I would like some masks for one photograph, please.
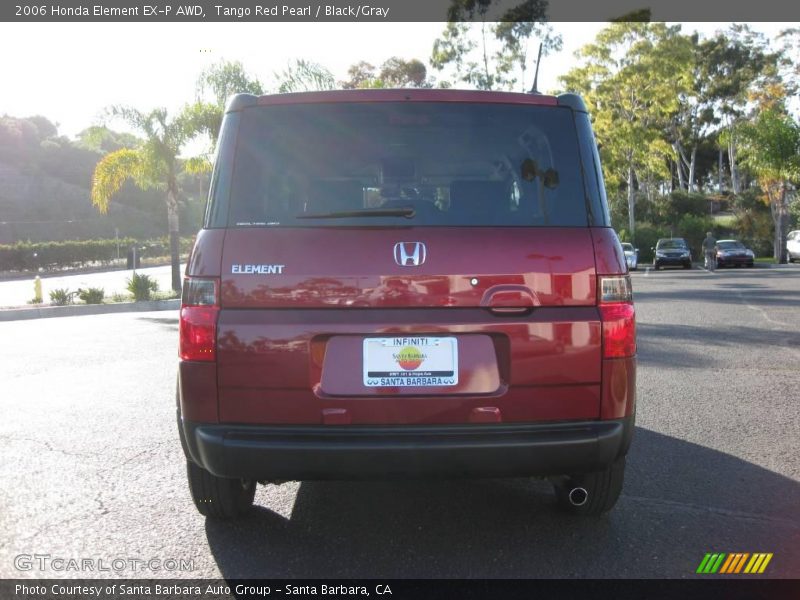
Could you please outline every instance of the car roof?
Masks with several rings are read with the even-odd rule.
[[[684,238],[677,237],[673,237],[671,238],[662,238],[658,239],[658,243],[665,241],[681,241],[685,242]]]
[[[539,94],[474,90],[401,88],[402,89],[371,89],[337,90],[289,93],[258,96],[247,94],[237,94],[229,99],[226,112],[235,111],[252,106],[346,102],[457,102],[482,103],[515,104],[547,106],[564,106],[584,112],[586,108],[581,98],[575,94],[562,94],[558,96]]]
[[[718,240],[717,243],[728,242],[732,242],[741,243],[741,241],[740,240],[732,239],[724,239],[722,240]]]

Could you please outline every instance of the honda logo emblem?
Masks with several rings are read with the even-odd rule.
[[[425,244],[421,242],[400,242],[394,245],[394,258],[396,263],[401,266],[420,266],[425,262],[427,253]]]

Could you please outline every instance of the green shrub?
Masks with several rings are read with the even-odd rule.
[[[89,288],[87,289],[79,289],[78,294],[79,298],[87,304],[102,304],[104,297],[104,288]]]
[[[683,237],[687,242],[690,248],[694,260],[701,260],[702,252],[702,243],[705,238],[708,231],[714,233],[715,223],[710,217],[704,216],[684,215],[677,224],[677,232],[674,237]]]
[[[789,201],[789,229],[794,230],[800,228],[800,198],[795,198]]]
[[[91,263],[108,264],[117,258],[117,239],[101,239],[96,240],[30,243],[32,242],[18,242],[12,245],[0,245],[0,271],[14,271],[76,267]],[[119,238],[120,257],[124,259],[129,246],[134,245],[146,248],[140,253],[146,257],[158,257],[169,256],[169,241],[167,237],[151,240],[139,241],[132,238]],[[192,238],[181,238],[179,246],[181,255],[190,252],[193,242]]]
[[[134,273],[132,277],[127,280],[127,290],[132,293],[135,301],[147,301],[151,299],[152,292],[156,292],[158,289],[158,284],[156,280],[147,275]]]
[[[55,289],[49,292],[49,296],[52,304],[60,306],[71,304],[75,293],[74,292],[70,292],[68,288],[58,288],[60,289]]]
[[[670,229],[666,227],[654,225],[650,223],[641,223],[637,225],[633,239],[629,239],[627,232],[623,232],[624,234],[623,241],[630,241],[635,247],[639,249],[639,263],[652,262],[654,255],[653,249],[660,238],[670,237]]]
[[[771,256],[773,253],[773,235],[774,227],[771,214],[748,209],[737,213],[734,225],[735,236],[748,247],[753,250],[756,256]]]
[[[677,224],[683,216],[689,215],[699,217],[709,215],[710,211],[710,199],[702,194],[694,193],[688,193],[684,191],[675,191],[667,195],[656,199],[655,204],[655,212],[657,217],[653,219],[653,222],[665,224]]]
[[[115,303],[128,302],[133,298],[130,295],[116,292],[111,295],[111,301]]]

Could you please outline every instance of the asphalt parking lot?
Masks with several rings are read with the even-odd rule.
[[[800,264],[771,269],[641,271],[633,274],[638,316],[639,358],[637,431],[629,458],[625,490],[614,512],[600,519],[574,519],[556,511],[550,486],[542,481],[516,480],[291,483],[259,488],[253,516],[234,524],[206,521],[195,512],[186,487],[183,460],[173,419],[178,314],[169,312],[85,316],[0,323],[0,478],[0,577],[81,576],[85,573],[17,569],[19,554],[112,561],[115,557],[190,561],[192,570],[171,572],[124,569],[109,575],[136,577],[559,577],[692,577],[705,552],[774,552],[765,577],[800,577],[800,305]]]

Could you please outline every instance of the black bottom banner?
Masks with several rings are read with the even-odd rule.
[[[731,579],[651,580],[485,580],[416,580],[412,579],[326,580],[299,580],[125,579],[36,579],[0,580],[0,599],[5,600],[77,600],[129,598],[135,600],[211,600],[224,599],[259,600],[278,598],[299,598],[350,599],[365,598],[399,600],[468,599],[528,600],[545,599],[574,600],[579,599],[674,598],[685,600],[692,598],[757,599],[800,599],[800,580]]]

